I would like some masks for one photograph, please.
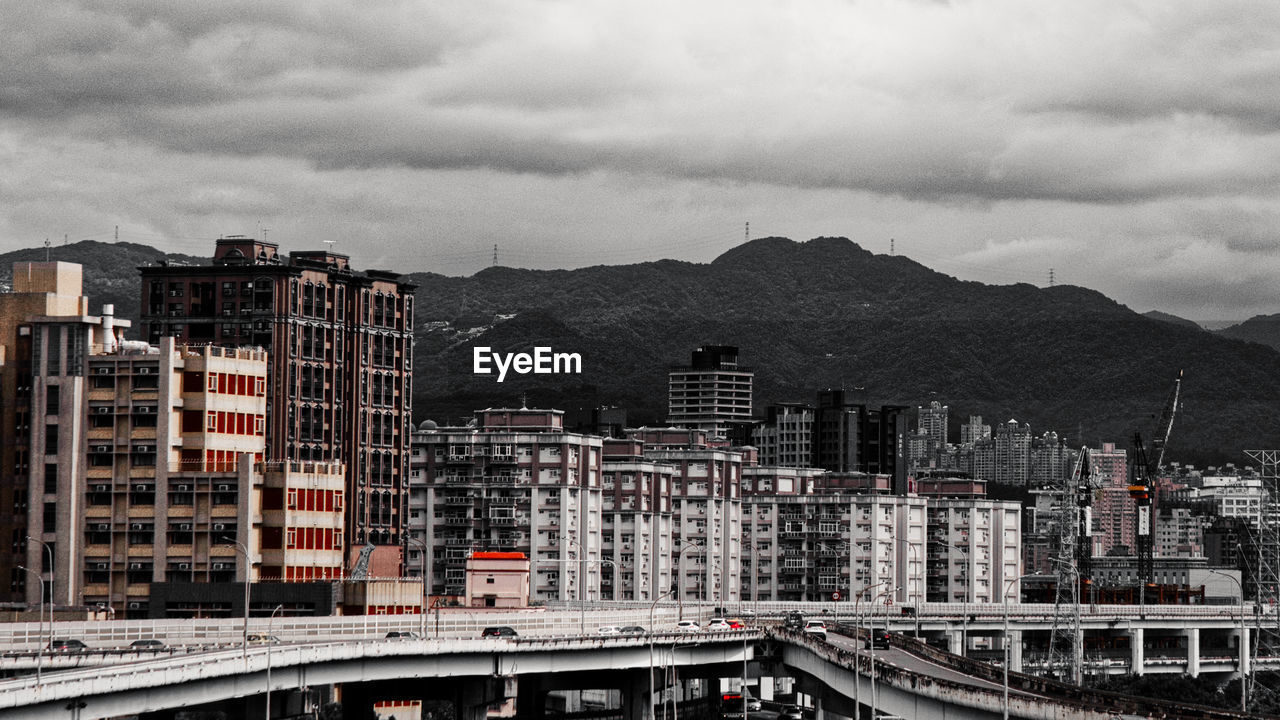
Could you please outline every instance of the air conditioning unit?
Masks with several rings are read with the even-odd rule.
[[[191,564],[189,563],[178,563],[178,570],[191,570]]]
[[[110,523],[96,523],[95,526],[95,531],[102,532],[110,531],[111,527]]]
[[[192,525],[189,523],[183,523],[178,526],[180,531],[189,531],[192,529]]]
[[[144,525],[140,523],[133,523],[129,526],[131,530],[140,531],[144,529]]]
[[[230,490],[230,485],[226,484],[221,484],[216,487],[217,492],[226,492]]]
[[[147,366],[143,366],[136,369],[137,374],[146,375],[152,373],[152,368]]]
[[[108,563],[104,562],[99,562],[95,563],[95,570],[108,570]]]
[[[141,609],[141,602],[128,602],[128,609],[132,610],[136,610]]]
[[[155,408],[151,406],[139,406],[135,408],[135,414],[152,414],[155,412]]]
[[[101,406],[94,409],[97,414],[107,415],[112,414],[113,410],[110,406]]]
[[[143,569],[143,564],[140,562],[133,562],[129,563],[129,570],[139,570]]]
[[[214,562],[211,569],[216,571],[217,570],[223,570],[228,569],[228,563],[220,562]]]
[[[113,451],[113,447],[109,445],[102,445],[98,446],[95,446],[94,451],[98,453],[109,453]]]
[[[103,492],[110,492],[110,485],[95,485],[93,489],[94,492],[102,493]]]
[[[148,453],[155,452],[155,446],[143,445],[139,445],[134,447],[134,452],[144,453]]]
[[[226,531],[226,525],[222,523],[217,523],[212,525],[212,531]]]
[[[103,366],[96,369],[96,374],[101,375],[108,375],[112,374],[112,368],[105,366]]]
[[[148,492],[153,491],[151,487],[147,485],[135,484],[133,487],[134,492]]]
[[[178,492],[190,492],[190,486],[185,484],[181,484],[176,486],[175,491]]]

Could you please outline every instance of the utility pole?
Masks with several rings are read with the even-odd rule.
[[[493,251],[492,266],[495,267],[498,265],[498,245],[496,242],[493,247]]]

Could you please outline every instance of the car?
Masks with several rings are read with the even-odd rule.
[[[384,636],[388,639],[421,639],[417,632],[410,631],[390,631]]]
[[[741,629],[745,627],[745,626],[742,620],[738,618],[730,618],[725,620],[731,629]]]
[[[248,644],[252,645],[257,644],[276,644],[280,642],[280,639],[276,636],[270,634],[260,633],[253,633],[248,635],[247,640]]]
[[[696,633],[700,631],[700,626],[696,621],[690,620],[679,620],[676,628],[677,632],[692,633]]]
[[[821,620],[808,620],[803,629],[804,633],[812,635],[821,636],[824,640],[827,635],[827,629],[825,621]]]
[[[802,614],[793,610],[787,614],[784,621],[784,628],[791,630],[802,630],[805,624],[805,620]]]
[[[510,638],[518,637],[518,633],[512,628],[508,626],[493,626],[482,629],[481,637]]]
[[[761,700],[751,696],[747,696],[747,707],[749,712],[754,712],[761,711],[762,707]]]
[[[730,625],[723,619],[725,618],[715,617],[710,619],[705,627],[705,630],[710,631],[715,631],[730,630]]]
[[[784,705],[779,709],[778,717],[782,720],[803,720],[804,717],[802,709],[796,705]]]
[[[881,648],[886,649],[890,647],[890,633],[886,630],[872,630],[868,638],[864,643],[864,647],[869,649],[876,648]]]
[[[620,630],[620,634],[628,636],[638,636],[648,634],[645,628],[641,626],[634,626],[623,626]]]
[[[136,650],[160,650],[166,648],[165,643],[157,639],[141,639],[133,641],[130,645],[130,648]]]
[[[615,625],[613,626],[603,626],[598,628],[597,634],[601,636],[616,636],[621,634],[622,627]]]
[[[88,647],[82,640],[71,638],[52,639],[47,648],[48,650],[65,652],[88,651]]]

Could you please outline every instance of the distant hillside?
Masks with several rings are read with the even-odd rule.
[[[1152,319],[1179,325],[1199,330],[1203,330],[1202,326],[1195,322],[1181,317],[1159,311],[1153,310],[1142,314],[1145,316]]]
[[[1242,323],[1219,330],[1217,334],[1225,337],[1262,344],[1280,350],[1280,314],[1256,316]]]
[[[811,401],[817,387],[862,387],[871,402],[916,405],[936,398],[950,405],[953,417],[977,414],[994,423],[1012,417],[1031,424],[1036,433],[1054,429],[1076,442],[1124,441],[1136,426],[1149,431],[1178,370],[1185,370],[1183,405],[1170,446],[1170,457],[1238,455],[1239,449],[1276,446],[1274,408],[1280,407],[1280,353],[1269,347],[1214,335],[1189,325],[1144,317],[1095,292],[1077,287],[990,286],[942,275],[902,256],[875,255],[842,238],[821,238],[802,243],[768,237],[733,249],[707,265],[673,261],[549,271],[491,268],[465,278],[416,273],[407,278],[418,283],[414,394],[415,420],[459,418],[481,407],[527,402],[574,411],[605,404],[629,407],[633,422],[658,422],[665,416],[667,368],[688,361],[691,349],[707,342],[739,345],[743,362],[756,370],[756,410],[776,401]],[[207,262],[138,245],[85,242],[51,250],[52,258],[83,262],[92,312],[113,301],[120,316],[138,320],[138,265],[160,261]],[[506,353],[542,346],[583,355],[584,373],[579,376],[530,375],[510,377],[503,384],[472,374],[472,348],[480,344]],[[41,248],[0,255],[0,282],[5,282],[13,259],[44,259]]]

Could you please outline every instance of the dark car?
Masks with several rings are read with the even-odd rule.
[[[629,636],[637,636],[646,634],[646,629],[641,626],[623,626],[620,630],[620,635]]]
[[[61,639],[55,639],[50,642],[47,649],[55,651],[63,651],[70,652],[87,650],[88,646],[80,640],[71,638],[63,638]]]
[[[787,614],[784,621],[784,626],[786,629],[800,631],[805,625],[805,618],[801,613],[793,611]]]
[[[418,634],[416,632],[408,631],[390,631],[384,636],[388,639],[420,639]]]
[[[508,626],[495,626],[484,628],[480,637],[517,637],[518,633],[512,628]]]
[[[133,641],[130,645],[130,648],[136,650],[161,650],[165,648],[165,643],[157,639],[142,639]]]
[[[890,633],[885,630],[872,630],[868,638],[864,644],[864,648],[881,648],[886,649],[890,647]]]
[[[803,711],[798,705],[784,705],[779,711],[778,717],[782,720],[803,720]]]

